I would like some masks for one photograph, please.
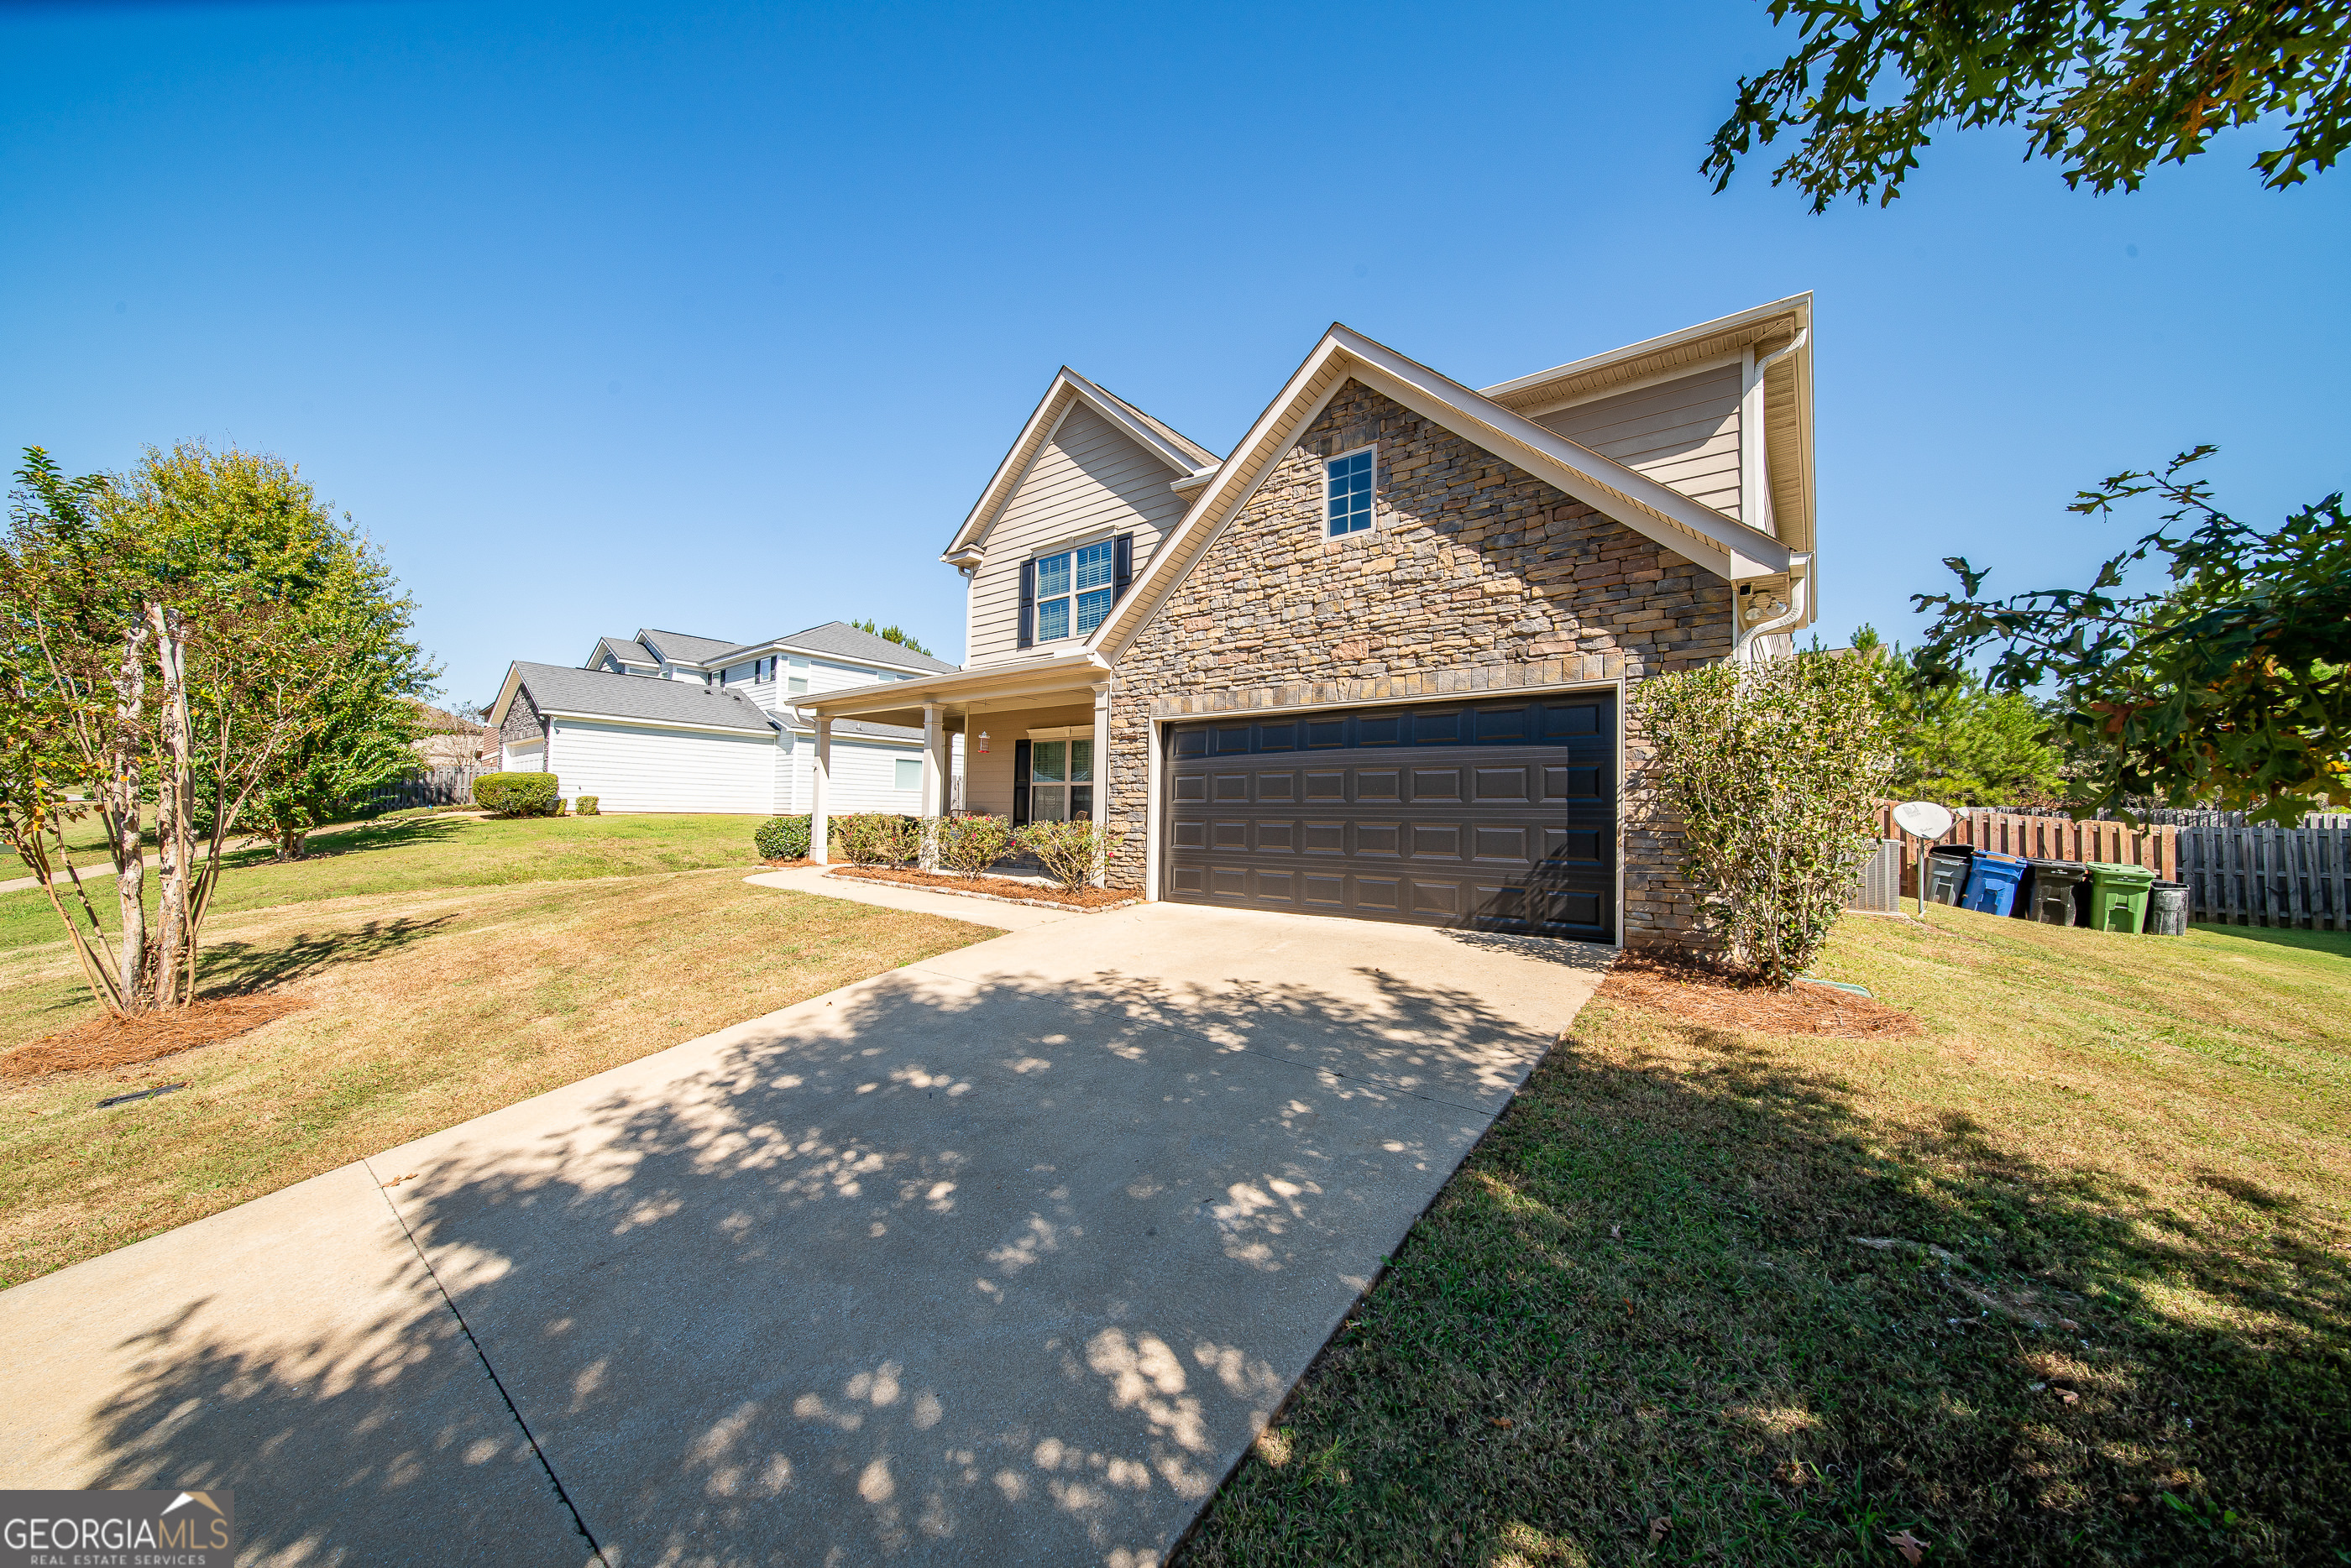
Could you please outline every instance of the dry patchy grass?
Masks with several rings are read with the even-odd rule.
[[[210,929],[202,981],[208,992],[299,995],[305,1009],[242,1035],[140,1067],[60,1075],[0,1085],[0,1285],[18,1282],[236,1204],[359,1158],[830,989],[996,933],[954,920],[742,885],[735,870],[386,894],[316,901],[218,919]],[[0,952],[0,1049],[75,1024],[92,1012],[61,942]],[[166,1097],[103,1111],[94,1102],[147,1083],[183,1080],[194,1086]]]
[[[1765,1033],[1680,1015],[1663,996],[1594,1001],[1448,1187],[1179,1554],[1182,1563],[1894,1563],[1906,1529],[1932,1563],[2336,1563],[2351,1558],[2351,940],[2199,929],[2185,940],[2126,940],[1938,909],[1931,925],[1848,919],[1824,968],[1919,1019],[1919,1033],[1856,1039]]]

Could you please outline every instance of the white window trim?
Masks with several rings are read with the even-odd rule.
[[[1113,594],[1111,614],[1117,609],[1114,541],[1121,529],[1113,525],[1088,532],[1049,547],[1033,549],[1028,558],[1032,569],[1037,563],[1063,555],[1071,555],[1072,587],[1068,594],[1054,597],[1070,600],[1071,631],[1064,637],[1050,639],[1035,634],[1040,627],[1045,598],[1039,595],[1031,603],[1033,648],[1061,642],[1082,643],[1092,632],[1076,630],[1077,617],[1074,557],[1077,551],[1103,543],[1113,543],[1112,590]]]
[[[1095,733],[1092,725],[1080,725],[1027,729],[1024,732],[1026,738],[1032,740],[1092,739]]]
[[[1322,460],[1322,480],[1318,517],[1318,535],[1326,545],[1339,545],[1382,532],[1386,527],[1385,510],[1380,502],[1378,442],[1374,441],[1333,453]],[[1331,534],[1329,507],[1331,470],[1332,464],[1364,452],[1371,453],[1372,489],[1371,493],[1371,521],[1366,528],[1340,535]]]

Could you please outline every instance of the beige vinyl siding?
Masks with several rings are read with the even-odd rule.
[[[967,722],[965,750],[965,809],[970,813],[1008,816],[1012,806],[1014,742],[1032,729],[1092,725],[1093,711],[1091,702],[1071,706],[982,713],[972,716]],[[989,733],[989,755],[977,755],[977,735],[983,729]]]
[[[1046,546],[1129,531],[1134,533],[1134,570],[1139,575],[1160,537],[1179,520],[1186,505],[1168,486],[1180,473],[1123,433],[1082,401],[1077,401],[1019,481],[1001,514],[980,541],[987,556],[970,585],[970,666],[1017,656],[1020,564]],[[1075,639],[1051,647],[1075,647]]]
[[[1733,518],[1740,517],[1740,404],[1742,369],[1733,363],[1535,416],[1535,422],[1569,440],[1625,465]]]

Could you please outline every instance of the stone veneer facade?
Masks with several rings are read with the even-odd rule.
[[[1374,390],[1351,379],[1282,459],[1118,660],[1112,718],[1111,811],[1129,835],[1111,872],[1113,884],[1139,885],[1144,878],[1150,719],[1300,705],[1446,697],[1531,686],[1619,682],[1626,693],[1644,677],[1714,661],[1731,650],[1733,590],[1726,581]],[[1625,891],[1622,938],[1628,945],[1687,942],[1698,937],[1698,909],[1677,873],[1677,835],[1653,821],[1637,774],[1648,754],[1633,714],[1623,715],[1625,783],[1619,841]],[[1323,537],[1323,458],[1377,441],[1375,527],[1337,542]]]

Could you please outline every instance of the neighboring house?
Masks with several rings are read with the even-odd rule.
[[[417,703],[418,738],[410,743],[421,765],[427,769],[477,766],[488,731],[486,725],[425,704]]]
[[[1716,660],[1781,654],[1813,617],[1814,488],[1808,294],[1476,390],[1334,325],[1229,453],[1220,457],[1069,370],[1060,371],[943,556],[968,579],[966,668],[811,698],[822,754],[829,723],[918,724],[967,740],[967,805],[1019,818],[1089,815],[1128,832],[1107,878],[1156,898],[1632,942],[1677,940],[1697,919],[1669,833],[1651,826],[1631,782],[1646,753],[1626,695],[1645,677]]]
[[[632,639],[601,638],[580,668],[522,662],[511,666],[489,717],[505,769],[553,772],[565,800],[594,794],[606,812],[803,813],[810,810],[810,759],[816,725],[795,707],[811,694],[953,671],[955,667],[838,621],[752,644],[643,628]],[[943,740],[935,757],[925,752],[921,730],[852,720],[834,728],[832,810],[914,812],[925,797],[925,767],[951,782],[956,751]]]

